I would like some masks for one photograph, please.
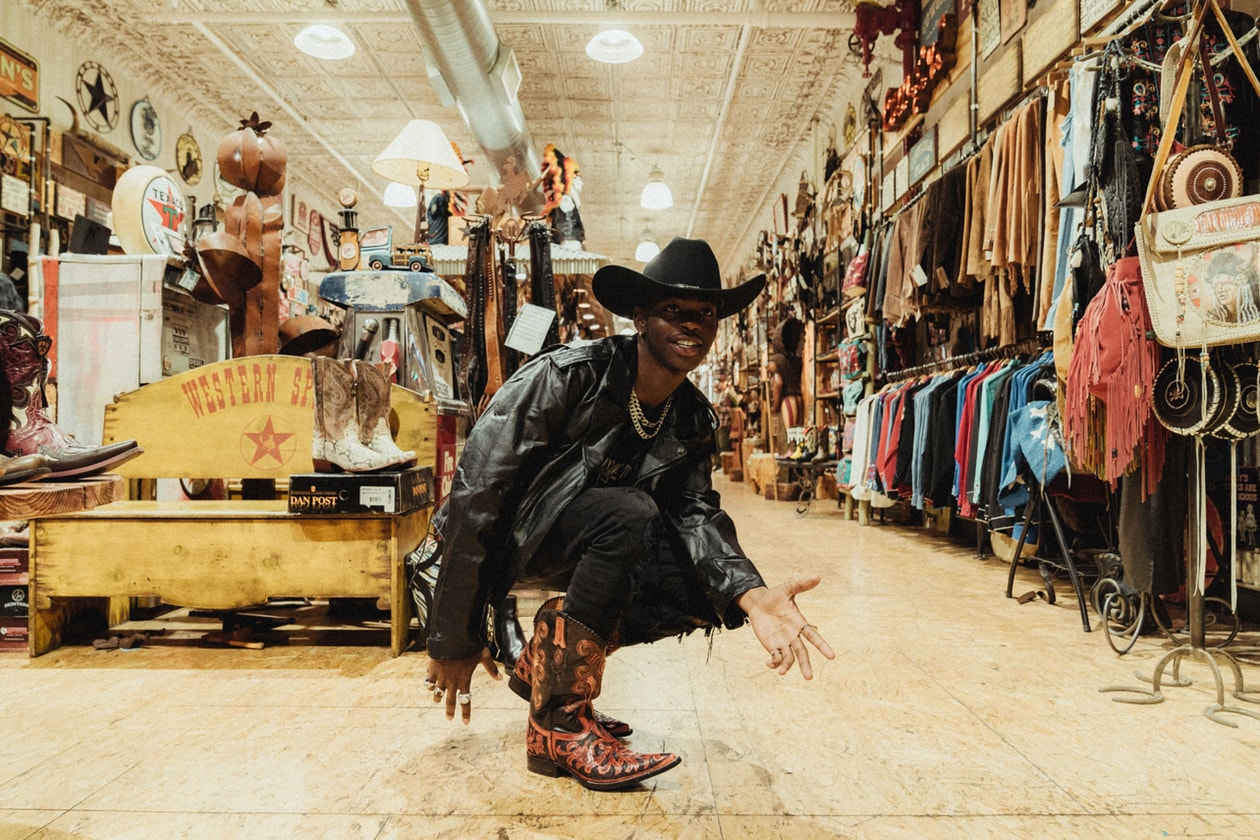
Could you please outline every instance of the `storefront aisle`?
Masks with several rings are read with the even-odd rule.
[[[795,519],[792,504],[763,500],[743,486],[717,479],[747,549],[773,581],[821,572],[823,585],[799,599],[839,654],[811,682],[774,676],[748,629],[717,635],[710,650],[702,637],[617,652],[609,661],[601,709],[633,723],[635,748],[676,750],[684,763],[641,789],[600,794],[526,772],[523,741],[525,706],[502,684],[478,677],[471,728],[450,724],[422,693],[423,653],[391,660],[384,645],[317,645],[319,632],[262,651],[186,646],[175,631],[134,652],[67,647],[36,660],[0,654],[0,687],[7,723],[0,741],[0,840],[19,838],[460,838],[937,838],[1260,837],[1256,769],[1260,764],[1260,721],[1241,718],[1236,730],[1203,718],[1212,680],[1202,665],[1187,664],[1194,687],[1169,689],[1161,706],[1122,706],[1096,690],[1109,684],[1136,684],[1135,670],[1149,676],[1164,647],[1154,637],[1141,639],[1134,653],[1118,658],[1099,633],[1083,634],[1072,599],[1021,605],[1004,598],[1006,567],[995,559],[976,560],[973,547],[893,526],[842,522],[831,503],[816,503],[808,518]],[[1244,666],[1249,685],[1260,688],[1260,667]],[[1026,571],[1015,591],[1036,587],[1036,573]]]

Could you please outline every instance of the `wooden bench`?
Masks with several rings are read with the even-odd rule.
[[[160,597],[166,604],[226,611],[258,604],[272,597],[373,597],[391,613],[391,650],[396,656],[407,647],[412,612],[404,572],[404,556],[418,546],[426,533],[432,506],[401,514],[289,514],[285,500],[157,501],[151,498],[155,478],[274,479],[283,489],[290,475],[312,472],[313,382],[309,359],[284,356],[255,356],[208,365],[123,394],[105,409],[103,441],[137,440],[145,452],[116,471],[132,481],[130,498],[75,513],[40,515],[31,520],[31,572],[30,655],[37,656],[59,646],[65,607],[77,599],[106,599],[108,623],[125,620],[131,597]],[[416,450],[421,465],[433,465],[436,449],[436,416],[433,406],[416,393],[393,385],[391,419],[401,448]]]

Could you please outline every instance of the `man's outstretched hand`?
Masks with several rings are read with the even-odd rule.
[[[471,721],[471,677],[479,664],[496,680],[502,679],[496,663],[487,647],[477,656],[462,660],[430,660],[427,675],[424,684],[426,689],[431,692],[435,703],[445,701],[447,720],[454,720],[457,706],[461,711],[462,722],[466,725]]]
[[[814,626],[808,623],[795,603],[796,596],[817,586],[821,577],[813,576],[771,587],[758,587],[743,593],[736,600],[737,605],[747,614],[755,634],[763,646],[771,655],[766,665],[784,675],[798,662],[801,674],[807,680],[812,679],[813,673],[806,641],[810,643],[827,659],[835,659],[835,652]]]

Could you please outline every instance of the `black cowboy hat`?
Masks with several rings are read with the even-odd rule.
[[[737,313],[754,301],[764,288],[766,275],[761,273],[733,288],[723,288],[718,263],[708,243],[703,240],[675,237],[659,254],[647,263],[641,273],[627,267],[612,265],[599,268],[592,279],[592,289],[597,300],[608,310],[623,317],[633,318],[635,306],[643,306],[663,297],[697,297],[711,299],[717,303],[719,319]]]

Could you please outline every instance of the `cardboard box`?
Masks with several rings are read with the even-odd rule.
[[[22,547],[0,547],[0,575],[11,574],[24,574],[28,573],[29,549]]]
[[[28,585],[6,585],[0,584],[0,615],[11,617],[27,617],[29,612],[29,600]]]
[[[431,504],[434,498],[434,481],[432,467],[422,466],[406,470],[371,473],[313,473],[290,476],[288,511],[295,514],[306,514],[405,513]]]
[[[28,619],[24,617],[6,617],[0,616],[0,652],[20,652],[24,653],[28,651],[29,637]]]

